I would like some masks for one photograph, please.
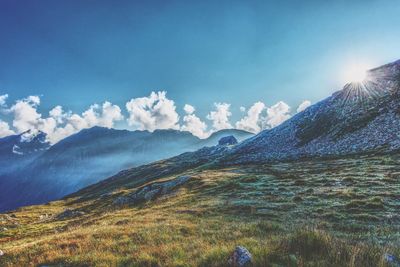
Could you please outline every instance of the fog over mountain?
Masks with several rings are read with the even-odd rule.
[[[62,197],[79,189],[108,177],[122,170],[176,155],[188,151],[193,151],[202,147],[216,145],[222,136],[234,135],[239,141],[251,136],[253,134],[240,130],[223,130],[215,133],[206,139],[200,139],[187,132],[174,130],[138,131],[118,130],[99,127],[94,127],[80,132],[64,139],[52,146],[46,142],[46,136],[42,132],[29,136],[29,132],[24,134],[11,136],[0,139],[0,164],[1,168],[0,175],[0,210],[6,210],[25,205],[41,203]]]

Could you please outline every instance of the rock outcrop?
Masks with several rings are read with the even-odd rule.
[[[73,218],[81,216],[85,214],[85,212],[81,211],[74,210],[68,209],[67,209],[61,213],[58,215],[57,215],[56,219],[60,220]]]
[[[160,196],[165,195],[173,191],[173,190],[187,182],[190,178],[190,176],[179,176],[177,178],[163,182],[156,182],[145,186],[127,195],[118,197],[113,203],[117,205],[138,204],[144,202],[150,201]]]
[[[221,138],[218,142],[219,147],[220,146],[223,146],[234,145],[238,143],[237,139],[234,136],[230,135],[231,136],[226,136]]]

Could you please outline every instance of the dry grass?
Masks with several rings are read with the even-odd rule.
[[[276,164],[261,166],[246,166],[238,168],[191,171],[191,181],[170,195],[138,206],[116,207],[111,203],[117,196],[131,191],[115,189],[115,193],[100,198],[90,197],[92,192],[84,191],[85,195],[59,201],[46,205],[27,207],[10,214],[15,216],[0,220],[0,227],[6,227],[8,231],[0,231],[0,249],[6,253],[0,260],[0,266],[31,266],[44,265],[77,266],[225,266],[230,253],[238,245],[243,245],[253,254],[255,266],[385,266],[383,256],[386,251],[399,256],[399,218],[395,215],[399,207],[398,198],[400,181],[391,174],[397,172],[392,160],[372,159],[300,163],[296,164]],[[67,208],[85,211],[84,215],[57,221],[56,216]]]

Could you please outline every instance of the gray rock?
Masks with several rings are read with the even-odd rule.
[[[85,213],[82,211],[73,210],[69,209],[66,209],[64,212],[60,213],[57,217],[57,219],[65,219],[72,218],[84,215]]]
[[[1,249],[0,252],[0,257],[4,255],[4,253]]]
[[[151,190],[145,193],[143,197],[145,201],[149,201],[155,199],[158,194],[160,193],[161,189],[162,188],[157,188],[153,190]]]
[[[113,202],[114,205],[125,205],[129,203],[130,202],[130,198],[123,196],[119,196],[121,197],[117,197]]]
[[[137,204],[139,203],[153,200],[160,196],[168,194],[178,187],[187,182],[190,178],[190,176],[180,176],[176,178],[168,181],[162,182],[156,182],[139,189],[127,195],[116,198],[113,202],[114,205],[120,205]]]
[[[387,253],[384,256],[384,258],[386,262],[389,266],[398,267],[400,267],[400,259],[399,259],[395,256],[391,254]]]
[[[218,142],[219,147],[220,146],[223,146],[234,145],[238,143],[237,139],[234,136],[230,135],[231,136],[226,136],[221,138]]]
[[[228,261],[229,266],[238,267],[252,266],[252,256],[248,250],[246,248],[241,246],[237,246],[234,251],[230,257]]]
[[[181,176],[177,178],[170,181],[166,182],[162,184],[162,194],[166,194],[170,192],[170,191],[176,187],[181,185],[187,182],[190,178],[190,176]]]

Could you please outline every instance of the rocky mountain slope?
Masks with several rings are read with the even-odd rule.
[[[240,140],[253,135],[247,132],[236,130],[227,130],[215,133],[207,139],[200,139],[187,132],[183,132],[172,130],[159,130],[152,133],[145,131],[133,131],[111,129],[96,127],[80,132],[65,139],[50,147],[45,141],[45,135],[41,133],[31,140],[20,141],[21,136],[13,136],[0,139],[1,157],[0,161],[3,166],[9,166],[0,172],[0,211],[15,208],[20,206],[41,203],[56,199],[99,181],[116,173],[121,170],[177,155],[187,151],[193,151],[206,146],[216,145],[220,136],[233,135]]]
[[[290,160],[308,157],[324,157],[373,152],[392,152],[400,149],[400,60],[368,71],[366,79],[361,83],[349,83],[342,89],[326,99],[315,104],[273,129],[264,131],[240,144],[225,157],[221,159],[221,163],[230,164],[253,163],[277,160]]]
[[[349,83],[341,90],[336,92],[331,96],[311,106],[304,111],[296,115],[279,126],[270,130],[266,130],[233,146],[219,146],[207,147],[194,152],[187,152],[164,161],[160,164],[142,166],[144,175],[151,169],[156,168],[159,175],[165,175],[181,170],[189,170],[205,164],[217,168],[228,165],[254,164],[265,163],[271,161],[284,161],[309,158],[332,157],[344,157],[355,154],[372,154],[393,153],[398,151],[400,146],[400,60],[368,71],[367,79],[362,83]],[[126,170],[113,177],[93,186],[107,191],[114,184],[119,185],[131,179],[130,170]]]

